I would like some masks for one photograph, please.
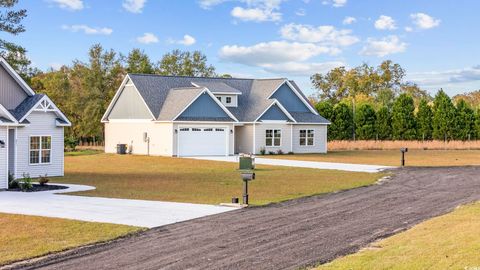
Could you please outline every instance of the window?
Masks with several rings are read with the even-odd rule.
[[[222,132],[226,130],[222,128],[216,128],[215,130],[218,132]]]
[[[199,128],[192,128],[192,131],[203,131]]]
[[[188,131],[191,129],[187,128],[180,128],[180,131]]]
[[[266,132],[266,142],[265,140],[266,146],[281,146],[281,130],[279,129],[267,129]]]
[[[50,163],[51,159],[51,136],[33,136],[31,137],[30,138],[30,164],[43,164]]]
[[[217,97],[217,99],[221,102],[222,101],[221,97]]]
[[[226,97],[226,103],[229,104],[232,102],[232,98],[230,97]]]
[[[204,128],[203,131],[213,131],[213,128]]]
[[[299,139],[300,146],[313,146],[314,144],[314,130],[300,130],[300,141]]]

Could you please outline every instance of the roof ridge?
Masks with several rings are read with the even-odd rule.
[[[193,86],[191,87],[180,87],[170,88],[170,90],[186,90],[199,89],[203,89],[206,87],[197,87]]]
[[[127,75],[147,76],[158,77],[162,77],[181,78],[187,78],[206,79],[216,79],[235,80],[254,80],[256,79],[248,78],[240,78],[234,77],[230,78],[224,77],[212,77],[198,76],[194,76],[174,75],[167,75],[153,74],[133,73],[127,73]]]

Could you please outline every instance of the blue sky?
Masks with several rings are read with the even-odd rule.
[[[16,42],[27,48],[28,55],[36,66],[44,70],[64,64],[70,64],[73,59],[86,60],[88,48],[96,42],[125,54],[133,48],[143,49],[155,62],[165,53],[177,48],[184,50],[202,50],[219,73],[227,73],[240,77],[286,77],[296,80],[307,93],[312,93],[309,76],[315,72],[325,72],[334,67],[341,65],[353,67],[364,62],[375,65],[386,59],[390,59],[402,65],[407,71],[407,78],[433,93],[442,86],[450,95],[480,89],[480,57],[478,46],[480,39],[477,28],[480,24],[480,1],[458,0],[387,0],[220,0],[172,1],[150,0],[46,0],[28,1],[22,0],[18,6],[28,9],[28,16],[24,21],[27,31],[15,37],[2,34],[3,38]]]

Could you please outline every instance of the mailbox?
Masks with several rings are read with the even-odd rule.
[[[402,148],[400,149],[401,153],[401,166],[404,167],[405,165],[405,153],[409,152],[408,151],[408,148]]]
[[[241,175],[243,181],[250,181],[255,179],[255,173],[253,172],[242,172]]]
[[[408,152],[408,148],[402,148],[399,150],[403,153],[404,153]]]

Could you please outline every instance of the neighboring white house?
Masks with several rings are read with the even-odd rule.
[[[0,57],[0,189],[8,189],[8,173],[12,174],[16,178],[22,178],[24,174],[29,174],[33,179],[42,175],[55,176],[64,176],[64,127],[72,125],[64,115],[46,95],[35,93],[12,68],[4,59]]]
[[[135,74],[128,74],[125,78],[110,104],[102,119],[105,124],[105,152],[114,153],[118,144],[127,144],[131,154],[173,156],[229,155],[240,153],[259,153],[263,150],[268,152],[321,153],[327,152],[327,127],[330,122],[318,114],[295,83],[286,79],[260,79],[208,78]]]

